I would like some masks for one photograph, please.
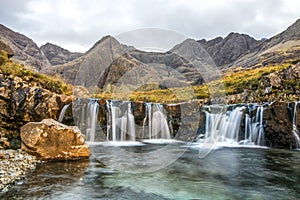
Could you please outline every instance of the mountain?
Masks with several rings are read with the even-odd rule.
[[[44,67],[48,66],[50,65],[47,59],[43,53],[39,48],[33,41],[33,40],[29,38],[22,34],[15,32],[8,28],[0,24],[0,41],[1,41],[8,45],[13,50],[14,54],[13,58],[12,59],[18,62],[27,66],[36,71],[38,71]]]
[[[284,31],[274,36],[269,39],[264,40],[259,43],[256,48],[255,48],[248,53],[239,58],[227,66],[229,67],[235,67],[240,66],[244,67],[259,66],[264,66],[270,64],[280,63],[287,62],[295,62],[299,61],[300,53],[300,18],[295,23],[290,26]]]
[[[167,52],[162,53],[152,52],[144,52],[120,43],[114,38],[110,36],[104,37],[94,44],[94,46],[84,54],[78,53],[72,53],[56,45],[48,43],[39,48],[32,40],[1,25],[0,32],[0,39],[5,43],[9,45],[15,53],[14,59],[34,67],[41,72],[52,75],[59,75],[69,83],[90,87],[95,85],[103,89],[111,84],[121,86],[120,80],[124,77],[129,78],[121,80],[134,85],[147,84],[156,80],[150,77],[155,75],[159,81],[159,88],[163,88],[171,82],[170,86],[175,87],[185,84],[198,85],[211,80],[218,79],[220,75],[213,72],[217,72],[216,67],[222,71],[233,68],[240,67],[244,68],[265,66],[270,64],[298,62],[300,55],[300,18],[284,31],[268,39],[261,40],[257,40],[245,34],[235,33],[231,33],[224,38],[220,37],[210,40],[197,40],[188,39],[176,45]],[[129,77],[135,80],[130,82]],[[148,73],[147,77],[144,73]],[[141,81],[137,80],[140,77]]]
[[[41,72],[51,75],[60,74],[64,79],[73,84],[91,88],[95,86],[104,89],[110,86],[125,86],[129,89],[146,88],[150,85],[155,83],[158,88],[174,87],[176,86],[180,87],[189,82],[193,84],[201,84],[203,80],[199,72],[189,64],[182,58],[175,54],[170,52],[164,53],[152,53],[135,50],[134,48],[129,48],[121,44],[114,38],[110,36],[105,36],[100,40],[89,50],[82,56],[66,64],[49,67],[42,70]]]
[[[76,59],[82,56],[82,53],[73,53],[54,44],[48,43],[44,45],[39,48],[35,42],[31,39],[24,35],[14,31],[0,24],[0,41],[5,44],[9,46],[12,50],[14,54],[12,58],[13,60],[18,62],[36,71],[39,71],[47,67],[50,67],[56,65],[67,63]]]
[[[49,43],[45,43],[47,44],[41,46],[40,49],[44,54],[49,61],[52,66],[57,65],[64,64],[71,61],[76,60],[74,59],[78,58],[84,54],[80,53],[76,53],[78,52],[73,53],[69,51],[54,44]]]
[[[242,56],[256,49],[261,42],[262,41],[258,41],[251,37],[245,34],[234,33],[230,33],[227,37],[224,38],[218,37],[212,40],[207,41],[203,39],[198,41],[206,50],[210,55],[214,61],[217,66],[224,66],[229,64],[233,62]]]

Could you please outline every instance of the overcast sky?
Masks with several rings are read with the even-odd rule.
[[[296,0],[0,0],[0,23],[33,39],[39,46],[48,42],[56,44],[72,51],[79,51],[83,52],[87,50],[104,35],[117,35],[124,32],[142,28],[157,28],[173,30],[195,39],[210,39],[220,36],[224,37],[231,32],[245,33],[257,39],[268,38],[282,31],[294,22],[300,17],[300,1]]]

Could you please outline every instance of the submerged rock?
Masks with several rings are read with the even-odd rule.
[[[56,121],[52,119],[45,119],[40,122],[31,122],[21,127],[22,150],[24,150],[30,154],[37,156],[40,160],[73,160],[85,158],[89,157],[90,153],[89,147],[85,143],[85,137],[81,134],[80,130],[76,127],[67,126]]]

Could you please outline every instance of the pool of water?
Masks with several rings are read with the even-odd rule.
[[[121,199],[223,199],[292,199],[300,199],[300,151],[295,151],[257,148],[232,148],[223,147],[212,151],[204,157],[199,158],[199,148],[189,148],[186,144],[177,143],[167,144],[159,143],[153,144],[149,143],[121,145],[97,144],[91,144],[92,155],[88,161],[58,162],[51,162],[40,164],[35,171],[24,180],[15,184],[8,192],[0,194],[0,199]]]

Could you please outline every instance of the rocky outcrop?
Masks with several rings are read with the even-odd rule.
[[[61,110],[65,104],[72,102],[72,97],[63,94],[58,82],[30,71],[17,64],[10,61],[1,54],[0,56],[4,61],[4,63],[0,63],[0,118],[0,137],[6,137],[3,140],[4,147],[12,148],[16,148],[20,147],[20,140],[19,133],[20,127],[29,122],[34,121],[39,121],[46,118],[50,118],[57,119]]]
[[[9,59],[10,58],[13,56],[14,56],[14,52],[13,51],[8,45],[1,41],[0,42],[0,51],[5,51],[7,54]]]
[[[277,148],[293,149],[298,147],[297,141],[295,136],[293,133],[293,113],[295,108],[297,109],[298,113],[296,113],[296,117],[300,118],[299,107],[295,107],[295,102],[288,104],[284,102],[275,102],[267,107],[264,111],[264,122],[265,140],[266,146]],[[299,128],[300,123],[295,123],[296,128]],[[298,132],[294,134],[299,134]]]
[[[41,50],[47,58],[52,66],[57,65],[59,65],[67,63],[76,59],[83,55],[82,53],[78,53],[76,52],[74,53],[60,47],[54,44],[48,43],[47,43],[39,48],[41,49]]]
[[[234,33],[230,33],[227,37],[224,38],[218,37],[212,40],[207,41],[205,40],[200,40],[198,41],[207,51],[214,61],[217,66],[225,66],[232,63],[233,62],[242,56],[256,49],[260,42],[249,36],[245,34]]]
[[[299,100],[300,90],[300,84],[299,86],[300,78],[300,61],[296,64],[287,64],[287,67],[285,69],[276,71],[268,74],[264,75],[253,83],[247,87],[243,87],[241,91],[236,91],[236,95],[230,95],[226,96],[227,103],[258,103],[262,102],[283,101],[295,101]]]
[[[52,119],[45,119],[40,122],[32,122],[25,125],[21,127],[21,131],[20,135],[22,140],[22,150],[24,150],[30,154],[37,156],[40,160],[72,160],[86,158],[90,157],[90,152],[89,148],[85,143],[85,138],[77,127],[69,127],[58,122]]]
[[[12,49],[14,53],[14,55],[12,59],[22,64],[24,64],[32,69],[37,71],[45,67],[50,65],[47,59],[39,48],[33,40],[19,33],[15,32],[8,28],[0,24],[0,40],[9,45]]]
[[[258,46],[251,51],[244,55],[227,66],[230,67],[242,66],[245,67],[258,66],[263,66],[276,63],[276,64],[290,62],[292,61],[295,62],[299,61],[300,51],[299,47],[300,41],[300,18],[295,23],[290,26],[284,31],[268,39],[261,41]]]

